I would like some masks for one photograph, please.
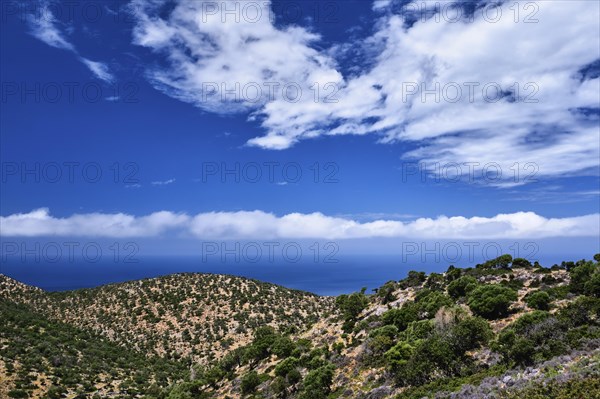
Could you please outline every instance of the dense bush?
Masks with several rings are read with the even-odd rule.
[[[539,310],[549,310],[552,299],[548,293],[543,291],[536,291],[531,293],[525,298],[527,305],[531,308]]]
[[[363,310],[364,310],[368,303],[368,298],[364,294],[364,290],[359,293],[355,293],[348,295],[341,295],[336,298],[336,303],[341,311],[345,321],[344,329],[348,331],[352,328],[355,323],[357,318]]]
[[[400,287],[405,289],[411,287],[417,287],[422,285],[426,280],[426,272],[409,271],[407,277],[399,282]]]
[[[522,258],[515,258],[512,260],[512,264],[511,267],[514,268],[531,268],[532,266],[531,262],[529,260]]]
[[[476,266],[477,268],[490,269],[509,269],[511,264],[513,260],[512,256],[509,254],[505,254],[493,259],[489,260],[483,263]]]
[[[415,298],[415,302],[418,308],[420,318],[432,318],[436,313],[439,309],[445,306],[451,306],[455,303],[450,297],[439,291],[434,291],[427,289],[421,291],[417,294]]]
[[[474,313],[488,319],[493,319],[506,316],[512,303],[517,300],[517,295],[515,291],[509,288],[498,285],[484,285],[476,288],[469,294],[468,305]]]
[[[287,377],[292,371],[297,369],[299,362],[300,361],[296,358],[294,357],[290,357],[285,359],[276,366],[274,371],[276,376]]]
[[[429,329],[425,336],[413,337],[408,336],[406,341],[401,340],[385,353],[386,364],[400,385],[422,385],[440,376],[452,376],[459,375],[465,370],[469,368],[470,363],[465,355],[467,351],[475,349],[488,342],[492,336],[492,332],[487,322],[480,318],[466,317],[460,320],[452,321],[441,329]]]
[[[241,390],[243,394],[247,394],[255,392],[257,387],[261,384],[261,380],[259,376],[256,371],[250,371],[242,377],[241,382]]]
[[[404,304],[401,308],[394,308],[389,310],[382,314],[382,320],[384,324],[388,325],[392,325],[396,326],[399,331],[405,330],[409,324],[414,321],[418,320],[419,316],[419,306],[413,302]]]
[[[570,286],[571,291],[575,293],[581,294],[585,292],[585,285],[591,280],[593,275],[599,272],[598,265],[592,262],[578,261],[575,266],[570,268],[571,281]]]
[[[395,300],[396,299],[393,294],[396,289],[398,288],[398,284],[394,281],[389,281],[386,283],[378,289],[377,288],[377,293],[376,295],[380,298],[381,298],[383,304],[386,304]]]
[[[310,371],[304,379],[299,397],[301,399],[326,399],[331,392],[331,386],[334,374],[335,368],[332,364],[327,364],[317,369]]]
[[[469,292],[476,288],[477,284],[477,280],[471,276],[463,276],[453,281],[449,284],[447,288],[448,294],[452,297],[456,299],[466,296]]]

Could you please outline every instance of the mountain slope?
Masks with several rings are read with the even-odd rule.
[[[78,327],[95,332],[129,348],[174,359],[187,359],[196,363],[205,363],[249,342],[255,329],[260,326],[269,325],[277,330],[286,331],[304,330],[312,323],[333,310],[333,299],[240,277],[206,274],[177,274],[158,278],[108,285],[97,288],[55,293],[49,293],[18,283],[0,274],[0,297],[19,303],[30,305],[48,318],[63,321]]]
[[[450,268],[444,273],[409,272],[406,278],[384,284],[372,294],[361,292],[330,299],[238,277],[196,274],[177,275],[62,293],[47,293],[0,276],[0,315],[8,321],[0,331],[0,391],[16,397],[62,397],[47,389],[51,384],[68,390],[66,397],[109,397],[163,399],[222,398],[370,399],[475,398],[539,399],[600,398],[600,254],[591,261],[566,262],[547,268],[505,255],[468,269]],[[123,350],[123,360],[116,360],[113,351]]]

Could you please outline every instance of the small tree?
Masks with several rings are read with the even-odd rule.
[[[474,277],[470,276],[464,276],[453,281],[449,284],[447,289],[450,296],[456,299],[466,296],[469,292],[477,286],[477,281]]]
[[[598,267],[592,262],[578,262],[578,265],[570,269],[571,281],[570,286],[570,290],[575,293],[583,293],[584,291],[585,285],[591,278],[593,274],[597,271]]]
[[[552,300],[550,296],[547,292],[541,291],[535,291],[527,296],[526,301],[527,304],[530,308],[540,310],[547,310],[550,308],[550,304]]]
[[[261,380],[259,376],[256,371],[250,371],[242,377],[241,384],[241,390],[243,394],[249,394],[255,392],[257,387],[261,384]]]
[[[587,295],[596,297],[600,297],[600,272],[595,272],[591,277],[584,285],[584,293]]]
[[[325,399],[331,392],[331,386],[335,369],[332,364],[327,364],[315,370],[310,371],[304,380],[302,391],[299,398],[304,399]]]
[[[513,302],[517,300],[517,293],[512,289],[496,284],[491,285],[483,285],[478,287],[469,294],[468,305],[474,313],[488,319],[494,319],[502,317],[508,314],[509,307]]]
[[[514,258],[512,262],[512,268],[530,268],[533,266],[530,261],[524,258]]]

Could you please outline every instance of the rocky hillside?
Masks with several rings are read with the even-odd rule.
[[[94,332],[128,348],[172,359],[184,359],[196,363],[204,364],[221,357],[230,350],[248,343],[257,327],[269,325],[278,331],[289,333],[304,330],[334,309],[333,299],[240,277],[208,274],[177,274],[164,277],[103,286],[98,288],[55,293],[46,293],[38,289],[23,285],[5,276],[0,276],[0,297],[22,304],[29,305],[48,318],[68,323],[80,328]]]
[[[185,274],[63,293],[47,293],[0,277],[0,311],[6,322],[0,330],[0,393],[13,397],[95,397],[175,399],[200,398],[290,398],[307,399],[360,398],[364,399],[481,398],[600,398],[600,254],[591,261],[566,262],[547,268],[505,255],[468,269],[450,268],[444,273],[409,272],[405,279],[389,282],[370,294],[364,291],[331,299],[246,279],[227,276]]]
[[[293,335],[286,352],[277,347],[274,332],[264,331],[249,346],[231,354],[210,369],[199,368],[195,380],[182,384],[170,391],[168,398],[202,397],[319,398],[499,398],[600,398],[600,254],[592,261],[567,262],[548,268],[506,255],[469,269],[450,268],[444,274],[411,272],[404,280],[388,282],[371,295],[364,292],[339,296],[336,301],[341,313],[321,320],[305,332]]]

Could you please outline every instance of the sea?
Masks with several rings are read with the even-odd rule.
[[[62,259],[57,262],[45,260],[23,260],[19,258],[4,258],[0,264],[0,273],[27,284],[49,291],[63,291],[95,287],[107,284],[147,278],[152,278],[177,273],[205,273],[226,274],[251,278],[313,293],[332,296],[359,291],[365,286],[368,293],[390,280],[399,280],[405,277],[409,270],[432,272],[442,272],[448,269],[448,263],[426,262],[406,265],[399,256],[370,254],[339,257],[333,262],[294,262],[279,260],[257,262],[207,262],[196,256],[146,256],[127,261],[114,262],[104,259],[96,262],[89,259]],[[540,263],[545,266],[550,266],[563,260],[575,260],[582,257],[575,256],[571,258],[553,259],[540,259]]]

